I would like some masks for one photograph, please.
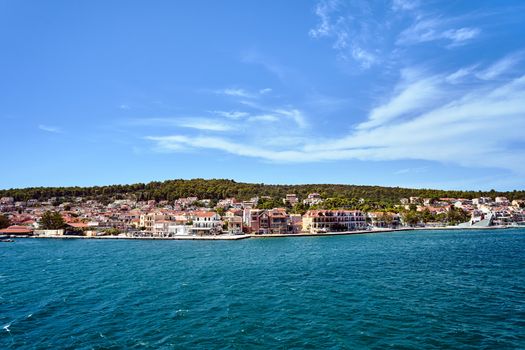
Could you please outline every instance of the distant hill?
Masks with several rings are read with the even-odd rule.
[[[282,198],[288,193],[295,193],[302,199],[310,193],[317,192],[324,198],[362,198],[372,201],[379,201],[387,203],[398,203],[399,199],[414,196],[429,198],[451,197],[458,198],[472,198],[482,196],[504,196],[510,199],[525,199],[525,191],[500,192],[494,191],[450,191],[427,189],[414,189],[394,187],[348,185],[334,184],[278,185],[243,183],[225,179],[199,179],[185,180],[179,179],[160,182],[141,183],[128,185],[118,185],[83,187],[40,187],[4,190],[0,190],[0,197],[13,197],[18,201],[24,201],[30,199],[46,200],[53,197],[61,198],[63,201],[73,197],[81,197],[106,201],[113,199],[133,198],[139,200],[174,200],[181,197],[196,196],[201,199],[210,199],[217,200],[232,197],[243,200],[256,196],[270,196],[276,198]]]

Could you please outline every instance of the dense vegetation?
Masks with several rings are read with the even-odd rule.
[[[131,198],[139,200],[167,200],[171,201],[181,197],[196,196],[201,199],[206,198],[214,200],[230,197],[245,200],[255,196],[269,196],[276,200],[282,198],[288,193],[296,193],[302,200],[310,193],[317,192],[324,198],[346,199],[353,204],[359,199],[363,198],[371,202],[381,202],[387,204],[397,204],[401,198],[416,196],[427,198],[453,197],[458,198],[472,198],[482,196],[505,196],[511,200],[525,198],[525,191],[499,192],[493,191],[449,191],[426,189],[413,189],[394,187],[366,186],[331,184],[281,185],[276,185],[241,183],[232,180],[220,179],[205,180],[201,179],[194,179],[190,180],[171,180],[160,182],[141,183],[128,185],[119,185],[84,187],[40,187],[17,189],[0,190],[0,197],[14,197],[18,202],[31,199],[46,200],[57,198],[61,201],[66,201],[74,197],[81,197],[106,201],[117,199]]]
[[[409,210],[403,210],[401,213],[403,220],[407,225],[411,226],[415,226],[420,223],[426,224],[430,222],[436,222],[445,223],[449,225],[456,225],[468,221],[470,218],[470,214],[463,210],[455,207],[451,207],[446,213],[440,213],[438,214],[432,213],[427,209],[419,212],[413,209]]]
[[[0,229],[2,229],[6,228],[10,226],[10,221],[8,217],[2,214],[0,214]]]
[[[42,229],[47,230],[54,230],[63,229],[65,226],[65,222],[61,214],[57,212],[50,211],[46,211],[42,216],[40,221],[40,225]]]

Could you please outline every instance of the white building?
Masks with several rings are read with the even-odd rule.
[[[179,223],[175,221],[165,220],[159,220],[154,223],[153,228],[153,235],[160,237],[171,237],[181,235],[190,235],[192,232],[192,226]]]
[[[303,204],[310,206],[322,203],[323,201],[319,193],[311,193],[309,194],[308,194],[307,198],[303,200]]]
[[[220,216],[215,212],[198,211],[194,213],[194,219],[193,224],[192,233],[198,235],[213,235],[222,233],[222,222]]]

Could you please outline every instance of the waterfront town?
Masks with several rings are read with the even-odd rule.
[[[96,200],[88,200],[78,197],[69,202],[59,202],[57,198],[41,201],[36,200],[16,201],[11,197],[0,198],[0,214],[5,222],[0,232],[4,236],[29,235],[37,237],[72,236],[111,236],[145,238],[198,237],[249,235],[273,235],[318,234],[337,232],[351,232],[396,229],[411,227],[445,227],[470,228],[519,226],[525,224],[525,200],[509,200],[505,197],[483,197],[471,199],[451,198],[432,199],[416,197],[404,198],[390,211],[373,211],[338,209],[317,209],[326,200],[316,193],[311,193],[305,198],[299,198],[294,194],[288,194],[282,200],[282,207],[262,209],[259,204],[269,197],[254,197],[247,201],[239,201],[234,198],[228,198],[216,201],[194,197],[180,198],[171,202],[167,201],[120,199],[104,204]],[[450,220],[451,213],[455,213],[456,221]],[[305,209],[298,212],[297,207]]]

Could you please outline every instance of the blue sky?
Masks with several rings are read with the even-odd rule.
[[[2,126],[0,141],[3,154],[0,188],[36,186],[91,185],[144,182],[177,178],[225,178],[258,183],[340,183],[452,189],[489,189],[508,190],[525,188],[525,3],[521,1],[434,1],[401,0],[381,1],[50,1],[0,1],[0,119]]]

